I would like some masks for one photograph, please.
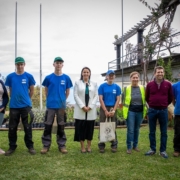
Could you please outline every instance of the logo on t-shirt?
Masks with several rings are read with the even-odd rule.
[[[61,85],[65,85],[65,80],[61,80]]]
[[[116,94],[116,89],[113,89],[113,94]]]
[[[26,79],[22,79],[22,84],[26,84]]]

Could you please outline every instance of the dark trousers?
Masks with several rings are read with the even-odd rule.
[[[24,133],[25,131],[24,139],[26,146],[28,149],[33,148],[32,133],[32,126],[31,126],[34,116],[31,110],[31,107],[27,107],[23,108],[10,108],[10,114],[9,129],[8,133],[9,143],[10,149],[11,149],[15,150],[17,147],[17,143],[16,145],[17,139],[17,130],[20,119],[21,118],[23,126],[24,126]]]
[[[104,111],[100,106],[100,122],[105,122],[106,118],[106,116]],[[117,145],[118,143],[116,131],[115,132],[115,140],[111,142],[111,148],[117,148]],[[100,149],[104,149],[105,147],[105,143],[98,143],[99,150]],[[116,113],[117,115],[116,111],[113,117],[111,117],[111,121],[114,122],[116,122]],[[106,108],[109,112],[111,108],[114,108],[112,107],[106,107]]]
[[[166,151],[167,139],[167,132],[168,118],[168,114],[167,109],[157,110],[158,109],[149,108],[148,113],[149,128],[150,134],[149,132],[150,148],[154,151],[156,151],[156,127],[157,119],[158,119],[160,126],[160,130],[161,134],[160,139],[160,152]]]
[[[64,117],[65,110],[63,109],[48,109],[46,110],[45,123],[44,121],[45,125],[44,132],[42,138],[42,143],[44,147],[49,148],[50,148],[51,142],[51,137],[52,127],[54,120],[56,114],[57,126],[57,134],[56,139],[58,146],[59,149],[64,148],[67,140],[66,137],[64,129],[65,126]]]
[[[179,152],[180,152],[180,115],[175,115],[174,122],[174,138],[173,143],[174,141],[174,145],[173,148],[174,146],[174,151]]]

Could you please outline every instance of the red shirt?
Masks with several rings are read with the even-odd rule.
[[[146,89],[146,101],[148,104],[150,108],[159,109],[163,109],[167,108],[167,106],[171,103],[173,99],[173,95],[172,86],[170,82],[165,80],[164,80],[159,84],[157,84],[155,80],[148,83]]]

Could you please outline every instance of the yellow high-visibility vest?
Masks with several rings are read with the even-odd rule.
[[[122,101],[123,105],[123,118],[126,119],[127,119],[129,108],[129,106],[131,102],[131,85],[128,86],[123,89],[123,95],[122,99],[123,103]],[[143,118],[145,117],[147,113],[147,109],[145,99],[145,89],[142,85],[138,85],[140,89],[142,99],[143,107]]]

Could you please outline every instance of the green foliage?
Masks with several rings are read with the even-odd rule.
[[[117,120],[121,120],[119,121],[124,120],[123,117],[122,108],[117,108]]]
[[[160,157],[158,151],[155,155],[147,157],[143,155],[149,148],[149,140],[148,135],[149,131],[149,127],[141,127],[139,139],[139,144],[140,152],[133,151],[131,155],[126,154],[126,137],[127,129],[125,128],[117,129],[118,147],[117,153],[111,153],[111,143],[106,143],[106,147],[104,155],[99,153],[97,145],[99,141],[98,138],[99,130],[95,128],[92,143],[92,153],[81,154],[80,149],[80,143],[73,141],[74,133],[74,129],[65,129],[67,140],[66,146],[69,154],[63,154],[58,151],[58,146],[56,143],[56,135],[52,134],[52,140],[51,147],[48,153],[45,155],[39,154],[42,147],[41,137],[44,132],[41,130],[34,130],[33,135],[34,147],[37,153],[36,155],[30,155],[24,143],[24,131],[18,131],[18,138],[17,143],[18,147],[14,153],[9,157],[1,155],[0,158],[1,161],[0,166],[1,171],[0,176],[0,180],[74,180],[145,180],[180,180],[180,175],[179,171],[180,167],[179,158],[175,158],[172,156],[173,150],[173,142],[174,130],[168,130],[167,152],[170,158],[166,159]],[[2,130],[0,140],[0,147],[5,150],[9,149],[8,142],[8,132]],[[157,145],[157,150],[159,149],[160,131],[158,126],[156,131]]]
[[[170,81],[170,82],[174,82],[174,79],[172,75],[172,69],[171,65],[173,60],[172,61],[172,57],[169,58],[167,63],[165,63],[162,57],[159,57],[157,63],[159,66],[163,66],[165,70],[165,73],[164,78]]]
[[[74,121],[73,117],[74,111],[74,107],[69,105],[67,105],[66,110],[67,118],[67,122],[73,122]]]
[[[36,86],[35,88],[34,86],[34,93],[32,97],[32,103],[34,108],[38,108],[40,105],[40,86]],[[42,101],[44,107],[45,107],[46,99],[45,93],[45,89],[43,86],[42,91],[42,99],[43,103]]]
[[[45,109],[41,110],[38,108],[34,108],[32,109],[34,116],[34,121],[32,122],[37,123],[44,122],[45,113]]]

